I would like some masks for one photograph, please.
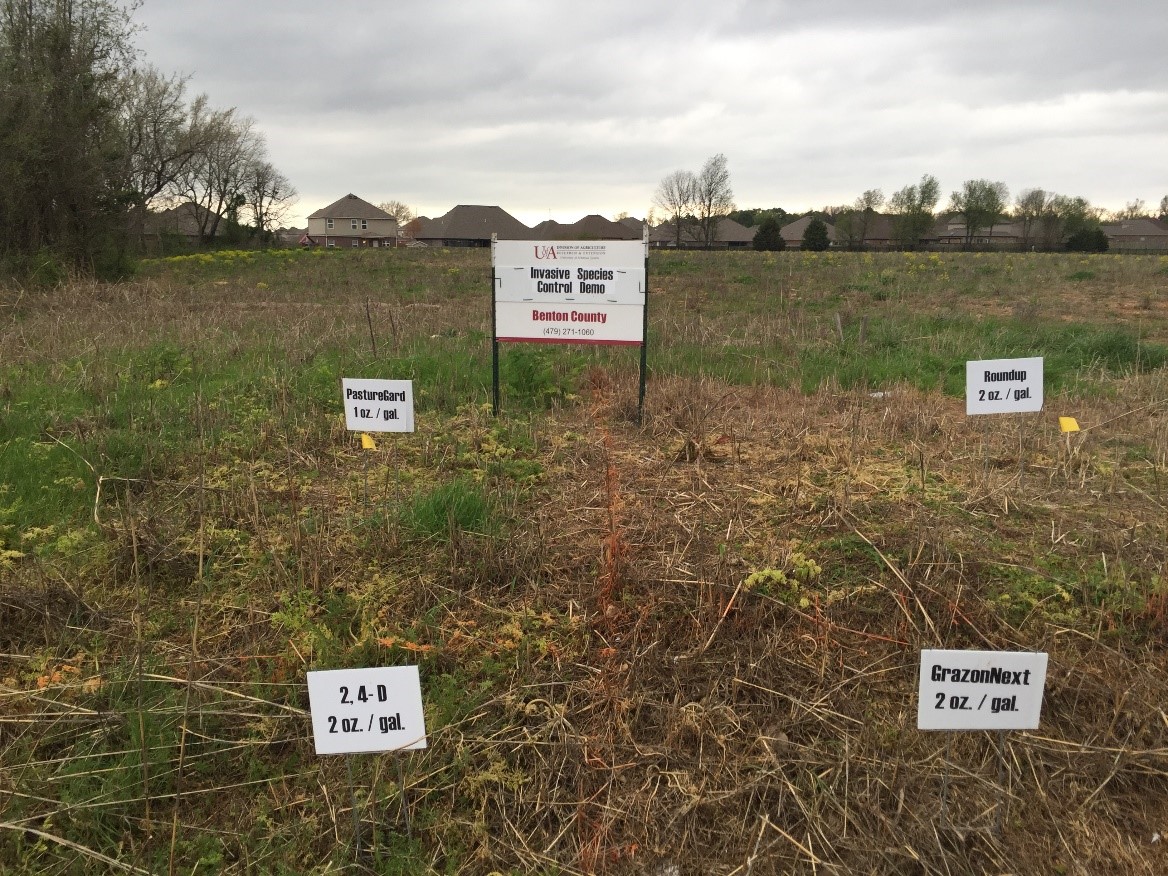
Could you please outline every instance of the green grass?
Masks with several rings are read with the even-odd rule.
[[[602,410],[588,392],[594,368],[634,385],[636,349],[504,344],[500,361],[504,416],[491,419],[487,252],[279,252],[206,254],[148,262],[137,282],[4,298],[0,376],[0,672],[15,719],[52,714],[51,722],[1,734],[2,820],[28,822],[154,872],[166,872],[183,714],[187,671],[209,686],[193,688],[176,857],[182,872],[336,870],[347,864],[349,782],[342,760],[313,758],[302,715],[306,668],[417,663],[424,667],[431,749],[404,760],[414,793],[415,836],[384,839],[378,872],[517,871],[499,844],[516,812],[542,849],[560,834],[570,849],[601,835],[574,814],[609,776],[636,775],[618,794],[649,788],[643,751],[662,751],[733,808],[741,780],[773,771],[773,754],[756,747],[790,694],[767,699],[767,669],[782,642],[809,649],[783,669],[808,690],[827,678],[830,714],[872,708],[876,731],[914,749],[889,753],[899,766],[936,760],[903,724],[904,684],[863,686],[862,700],[836,703],[854,670],[816,651],[846,627],[871,636],[851,643],[872,666],[906,661],[900,642],[917,611],[890,601],[895,564],[939,625],[961,610],[1025,625],[1022,636],[999,628],[999,640],[1040,647],[1052,621],[1090,637],[1103,625],[1120,647],[1152,646],[1163,626],[1163,441],[1143,412],[1162,399],[1167,320],[1153,291],[1165,267],[1157,258],[948,254],[654,253],[651,259],[649,421],[640,430]],[[967,359],[1044,355],[1047,393],[1064,393],[1091,431],[1067,441],[1047,418],[1015,433],[962,421],[953,402],[906,392],[842,415],[831,392],[713,412],[698,461],[677,456],[686,398],[657,394],[656,379],[678,374],[683,391],[714,406],[727,390],[702,379],[799,389],[911,386],[959,398]],[[379,451],[362,456],[342,420],[338,381],[345,376],[414,379],[419,433],[378,439]],[[627,537],[625,591],[612,619],[596,611],[596,572],[605,546],[605,459],[618,476],[612,511]],[[749,569],[776,569],[795,544],[824,569],[793,605],[733,590]],[[0,868],[17,873],[103,871],[18,831],[0,832]],[[758,702],[703,738],[700,724],[739,707],[699,665],[734,665]],[[379,813],[393,824],[396,774],[372,757],[356,766],[358,794],[380,774]],[[850,770],[873,770],[862,786],[887,788],[894,774],[874,768],[887,745],[856,754],[869,724],[850,726]],[[789,738],[839,746],[838,734],[808,712],[784,725]],[[664,784],[642,797],[652,825],[687,798]],[[1027,480],[1015,481],[1014,447],[1027,441]],[[1088,768],[1106,775],[1114,756],[1097,749]],[[196,604],[201,605],[197,654],[190,651]],[[823,627],[800,625],[800,615],[823,612]],[[1065,723],[1043,731],[1078,744]],[[739,761],[750,770],[727,778],[721,764]],[[926,426],[940,409],[947,425],[934,436]],[[703,773],[714,744],[728,754]],[[1080,639],[1060,637],[1060,661]],[[94,524],[96,477],[106,479]]]
[[[1051,323],[1034,326],[994,318],[973,322],[956,317],[871,318],[862,344],[855,323],[846,328],[842,344],[833,332],[808,341],[778,339],[770,344],[729,342],[716,346],[688,343],[662,344],[651,361],[659,370],[680,375],[704,374],[741,384],[797,385],[809,393],[830,380],[845,388],[884,388],[903,382],[925,390],[940,389],[950,396],[963,396],[966,360],[1044,356],[1045,385],[1048,392],[1099,385],[1100,375],[1115,376],[1149,371],[1162,367],[1168,359],[1168,348],[1158,344],[1141,343],[1133,332],[1112,328]]]
[[[464,404],[485,404],[490,394],[490,346],[486,328],[485,254],[347,253],[272,249],[253,253],[219,252],[172,257],[145,264],[144,275],[187,289],[191,306],[229,317],[230,328],[207,327],[195,338],[175,326],[99,350],[66,350],[53,362],[29,361],[0,367],[3,430],[0,434],[0,515],[8,528],[85,525],[96,475],[134,479],[161,476],[202,445],[252,457],[279,457],[292,439],[323,447],[330,442],[340,376],[391,376],[414,380],[418,411],[451,414]],[[966,301],[997,300],[1002,293],[975,285],[981,279],[1004,276],[1012,289],[1056,280],[1069,264],[1090,263],[1081,280],[1110,280],[1133,264],[1154,274],[1158,261],[1060,257],[794,253],[653,253],[650,276],[686,284],[651,297],[650,373],[716,377],[732,383],[797,386],[809,392],[831,380],[846,388],[886,388],[899,382],[961,396],[966,359],[1045,356],[1047,392],[1098,390],[1108,378],[1160,369],[1168,359],[1168,347],[1141,339],[1132,328],[1062,320],[1056,307],[1036,317],[1030,304],[1016,317],[967,315],[945,286],[967,287]],[[625,350],[502,345],[500,362],[505,408],[512,413],[562,402],[579,394],[582,373],[590,364],[635,369],[636,356]],[[377,301],[378,356],[373,356],[364,306]],[[415,327],[416,313],[426,317],[440,304],[459,319]],[[345,290],[339,301],[293,313],[335,289]],[[239,297],[274,301],[269,309],[239,309]],[[775,300],[783,282],[799,289],[796,302]],[[950,313],[930,313],[936,295],[949,296]],[[836,332],[834,313],[844,311],[842,343]],[[698,312],[683,311],[685,300],[700,302]],[[297,318],[295,341],[283,335]],[[693,318],[709,325],[697,333]]]
[[[465,479],[459,479],[452,482],[418,492],[401,512],[401,525],[415,535],[429,539],[446,540],[453,534],[460,532],[483,535],[495,533],[499,526],[492,500],[481,486]]]

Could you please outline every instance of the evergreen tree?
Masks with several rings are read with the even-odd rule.
[[[815,217],[806,228],[802,240],[802,249],[812,251],[822,251],[827,250],[830,244],[826,224],[821,220]]]
[[[785,249],[786,243],[780,232],[779,222],[774,217],[767,217],[760,225],[753,240],[753,248],[758,251],[777,251]]]

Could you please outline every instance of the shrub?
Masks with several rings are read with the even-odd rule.
[[[1066,250],[1074,252],[1107,252],[1109,248],[1109,242],[1105,233],[1099,228],[1092,229],[1081,229],[1070,236],[1066,243]]]

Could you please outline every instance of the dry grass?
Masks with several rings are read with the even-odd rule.
[[[559,697],[520,698],[524,733],[543,743],[514,761],[527,780],[497,805],[491,836],[513,835],[518,869],[536,869],[551,852],[588,872],[605,862],[619,871],[635,859],[677,864],[683,872],[1156,872],[1164,861],[1153,839],[1168,814],[1155,798],[1166,778],[1162,611],[1127,621],[1143,629],[1139,648],[1034,616],[1013,627],[986,605],[985,565],[1022,561],[1018,555],[986,555],[985,541],[1032,550],[1056,530],[1091,537],[1107,521],[1064,517],[1067,494],[1116,488],[1091,477],[1076,482],[1058,458],[1059,436],[1037,430],[1027,438],[1028,472],[984,470],[978,457],[946,451],[974,440],[994,459],[1016,453],[1014,434],[999,442],[967,422],[956,406],[906,392],[889,403],[825,392],[811,398],[679,381],[658,388],[648,433],[628,432],[612,451],[626,486],[628,565],[622,613],[596,618],[597,640],[576,681],[559,680]],[[987,734],[969,734],[952,743],[913,730],[916,653],[923,647],[1043,648],[1052,658],[1043,730],[1009,736],[1004,788],[999,784],[995,748]],[[781,566],[795,544],[820,559],[832,581],[801,607],[738,587],[749,569]],[[596,483],[566,508],[558,498],[548,515],[586,521],[547,545],[566,567],[582,565],[595,544],[578,533],[603,530],[605,496]],[[1163,569],[1164,519],[1149,496],[1124,511],[1157,522],[1121,550]],[[871,544],[879,563],[833,574],[840,537]],[[575,831],[548,806],[560,795],[578,798]],[[571,468],[603,472],[603,436]],[[948,774],[950,783],[949,827],[938,821],[940,786]],[[1003,836],[992,831],[999,796],[1007,807]],[[940,511],[929,499],[935,483],[953,508]],[[925,490],[919,490],[919,453],[929,459]]]
[[[654,378],[642,428],[632,426],[632,367],[591,369],[578,400],[493,421],[479,405],[419,412],[418,431],[364,457],[337,422],[313,431],[267,423],[245,449],[202,443],[149,480],[107,483],[98,511],[100,542],[81,557],[34,553],[0,572],[0,860],[10,872],[198,871],[230,873],[335,872],[352,859],[354,800],[365,851],[357,865],[369,872],[1072,874],[1165,872],[1168,801],[1168,626],[1168,436],[1164,371],[1108,379],[1108,393],[1048,397],[1045,413],[1021,418],[966,418],[961,401],[899,385],[880,398],[827,383],[814,392],[730,384],[699,375]],[[245,347],[267,326],[296,357],[366,332],[360,287],[324,320],[290,315],[322,307],[310,294],[271,313],[220,298],[211,280],[205,289],[159,298],[149,285],[101,294],[133,297],[135,320],[115,301],[88,325],[64,319],[68,296],[21,326],[26,364],[84,347],[95,326],[129,348],[177,327],[208,343],[224,335]],[[915,730],[917,652],[926,647],[1040,649],[1051,655],[1041,729],[1008,734],[1001,762],[993,734],[928,735]],[[420,662],[431,741],[427,752],[358,759],[352,778],[343,759],[312,756],[303,673],[311,667]],[[419,536],[401,515],[429,485],[460,479],[493,499],[500,530]],[[401,342],[467,324],[456,294],[441,293],[428,309],[390,300]],[[752,571],[794,569],[804,557],[823,568],[791,589],[746,584]],[[1075,414],[1086,430],[1068,439],[1057,431],[1057,413]],[[790,313],[774,332],[812,326],[814,315]],[[202,425],[217,417],[207,398],[191,414]],[[405,800],[398,794],[397,762],[405,763]],[[690,294],[681,282],[661,299]]]

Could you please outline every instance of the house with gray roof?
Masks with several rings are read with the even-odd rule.
[[[459,205],[440,217],[420,222],[413,232],[414,240],[427,246],[452,247],[489,247],[493,235],[505,240],[530,240],[535,238],[532,230],[498,206],[470,205]]]
[[[833,223],[822,215],[814,213],[810,213],[780,228],[780,234],[784,241],[787,249],[798,249],[802,247],[804,235],[809,224],[817,218],[825,223],[830,247],[836,247],[840,245],[840,241]]]
[[[973,249],[981,250],[996,249],[1019,249],[1024,238],[1024,230],[1020,222],[1004,220],[993,225],[977,229],[968,244]],[[928,243],[932,248],[944,250],[958,250],[967,247],[967,228],[962,216],[957,213],[938,215],[931,232],[922,239],[922,243]]]
[[[747,227],[727,217],[722,217],[718,221],[711,249],[746,249],[751,247],[757,229]],[[677,246],[678,238],[676,223],[665,222],[650,229],[650,248],[673,248]],[[682,249],[700,249],[705,247],[701,228],[696,221],[682,224],[680,239]]]
[[[635,229],[622,223],[610,220],[598,214],[590,214],[574,223],[568,224],[559,223],[554,220],[547,220],[537,225],[532,231],[532,239],[547,240],[638,240],[643,238],[639,223]]]
[[[566,239],[583,240],[636,240],[641,239],[643,235],[639,228],[634,230],[619,222],[610,220],[598,214],[591,214],[564,228],[568,235]]]
[[[865,215],[858,211],[849,211],[836,218],[834,228],[839,246],[851,249],[874,250],[886,250],[899,248],[900,244],[896,237],[895,220],[893,216],[876,212]]]
[[[746,249],[752,246],[757,229],[745,226],[729,217],[724,217],[719,220],[715,236],[715,244],[716,248],[739,249]]]
[[[349,194],[309,215],[307,232],[302,239],[305,245],[352,248],[371,247],[376,248],[397,246],[398,223],[390,214],[353,194]]]
[[[1151,218],[1144,217],[1133,219],[1128,219],[1102,224],[1101,228],[1108,239],[1109,250],[1119,252],[1168,252],[1168,222]]]
[[[566,231],[569,226],[552,219],[548,219],[541,222],[532,228],[532,238],[536,240],[568,240],[569,236]]]
[[[279,227],[274,233],[274,237],[281,245],[293,247],[302,243],[307,233],[307,228],[286,227]]]
[[[170,208],[158,212],[151,211],[145,217],[142,228],[142,237],[144,245],[151,250],[160,247],[165,248],[165,243],[172,242],[185,246],[197,246],[201,242],[203,229],[215,229],[212,236],[219,237],[223,236],[225,229],[224,223],[216,221],[217,217],[205,207],[192,201],[187,201]]]

